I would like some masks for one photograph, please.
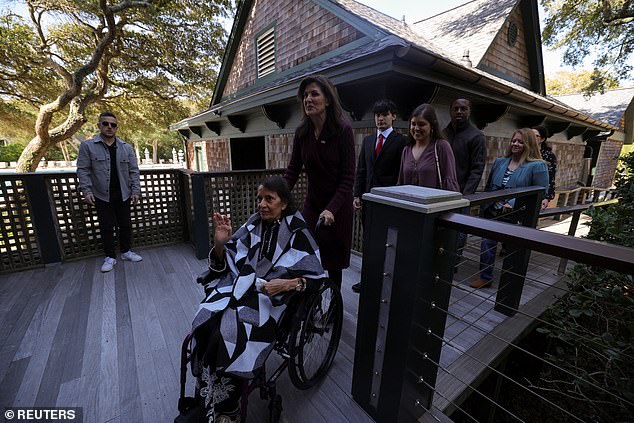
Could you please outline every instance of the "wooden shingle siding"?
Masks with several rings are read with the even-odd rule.
[[[555,182],[555,188],[560,190],[578,187],[577,183],[581,178],[585,146],[581,144],[557,143],[549,140],[548,142],[557,158],[558,162],[557,172]]]
[[[268,169],[287,168],[292,153],[294,134],[292,133],[288,133],[286,134],[274,135],[267,137],[268,146],[267,167]]]
[[[609,139],[601,143],[601,147],[593,180],[592,186],[604,188],[612,185],[619,156],[623,143],[622,141],[618,140]]]
[[[226,171],[231,169],[230,156],[230,143],[229,139],[214,139],[206,142],[205,151],[206,151],[207,171]]]
[[[255,0],[252,7],[251,16],[246,25],[222,97],[225,97],[256,82],[257,78],[256,37],[265,27],[275,24],[276,49],[275,72],[280,72],[354,41],[362,37],[361,33],[326,10],[311,1],[299,0]]]
[[[287,167],[292,153],[294,134],[292,133],[288,133],[286,134],[274,135],[267,137],[268,148],[267,165],[269,169],[283,168]],[[357,162],[359,153],[362,143],[364,137],[375,132],[377,128],[354,128],[353,131],[355,147],[355,163]]]
[[[516,7],[499,32],[483,57],[480,64],[509,76],[512,80],[519,81],[529,85],[531,80],[528,63],[528,54],[525,39],[525,30],[522,13],[520,8]],[[514,22],[518,28],[518,34],[516,43],[512,48],[508,43],[508,29],[511,22]]]
[[[563,143],[556,143],[549,140],[549,144],[558,160],[558,165],[555,183],[556,189],[565,189],[577,186],[577,182],[581,176],[583,159],[585,146],[581,144]],[[492,165],[496,158],[505,156],[508,146],[510,142],[510,138],[502,137],[486,136],[487,156],[485,170],[478,190],[483,190]]]

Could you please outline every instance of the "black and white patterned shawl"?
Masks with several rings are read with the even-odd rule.
[[[192,325],[194,336],[197,329],[204,330],[206,322],[217,315],[220,319],[220,336],[204,337],[217,340],[210,350],[217,351],[214,361],[216,370],[244,377],[252,377],[254,371],[263,365],[275,342],[277,324],[286,307],[285,298],[289,294],[281,294],[271,297],[256,290],[255,283],[258,278],[267,281],[276,278],[293,278],[301,276],[310,279],[320,279],[325,277],[317,245],[310,233],[300,212],[281,218],[273,260],[262,258],[258,261],[262,240],[263,225],[259,214],[252,215],[245,224],[238,229],[226,246],[225,261],[227,265],[205,288],[206,296],[200,305]]]

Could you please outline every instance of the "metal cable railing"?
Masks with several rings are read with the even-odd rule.
[[[429,308],[447,316],[446,336],[427,330],[429,335],[443,344],[443,357],[436,362],[427,357],[438,368],[439,376],[443,374],[463,384],[464,388],[476,393],[489,400],[494,408],[504,412],[508,419],[515,421],[534,421],[513,413],[513,409],[482,392],[478,388],[480,381],[464,378],[453,365],[457,360],[447,360],[447,351],[455,351],[455,355],[465,362],[470,361],[500,379],[502,384],[510,384],[546,405],[568,421],[588,421],[577,409],[560,402],[562,396],[580,400],[586,390],[592,390],[601,394],[602,401],[626,408],[634,409],[634,403],[620,392],[615,392],[594,374],[580,373],[568,367],[559,365],[550,356],[537,353],[520,344],[521,337],[508,337],[490,328],[504,323],[495,324],[495,319],[523,319],[530,322],[523,331],[529,331],[536,326],[554,330],[559,329],[558,323],[544,318],[541,311],[533,311],[524,300],[519,306],[512,308],[511,317],[506,317],[494,310],[495,297],[509,287],[474,289],[464,284],[480,273],[479,246],[479,239],[472,236],[471,241],[466,243],[460,256],[450,251],[456,266],[456,276],[451,280],[436,276],[437,283],[447,286],[451,291],[451,296],[445,309],[433,298],[421,299],[420,306]],[[632,251],[614,246],[606,246],[600,259],[596,257],[597,244],[582,240],[580,244],[556,243],[563,238],[554,234],[544,234],[545,240],[536,240],[526,236],[529,229],[508,225],[493,233],[490,227],[498,224],[489,220],[476,219],[467,216],[449,215],[448,226],[459,231],[507,240],[512,249],[504,258],[496,258],[493,265],[497,280],[505,275],[522,279],[525,288],[529,286],[535,299],[543,295],[551,296],[548,302],[553,303],[557,298],[569,295],[569,281],[566,275],[556,276],[556,267],[550,267],[545,260],[531,264],[531,270],[526,274],[519,273],[512,268],[505,268],[505,261],[513,262],[514,258],[527,246],[555,258],[573,256],[578,261],[586,261],[596,266],[600,263],[624,271],[634,272]],[[539,363],[546,369],[550,368],[563,379],[574,380],[576,385],[583,386],[576,391],[562,393],[545,385],[532,382],[528,379],[513,378],[498,368],[499,362],[488,357],[484,359],[472,352],[475,344],[463,340],[475,336],[474,331],[479,333],[481,342],[485,338],[494,340],[508,355],[514,351]],[[437,384],[427,386],[435,389],[435,395],[444,402],[438,403],[434,402],[427,408],[446,412],[453,409],[469,421],[479,421],[470,405],[454,395],[448,394]],[[597,340],[596,335],[575,327],[569,334],[572,340],[567,340],[594,352],[599,358],[610,361],[609,353],[602,349],[605,345]],[[574,293],[578,300],[596,301],[606,307],[607,300],[585,292]],[[610,305],[614,311],[623,313],[632,312],[626,305]],[[620,352],[620,360],[630,361],[634,357],[628,350]],[[486,319],[492,312],[496,316],[493,324]],[[440,217],[441,225],[445,226],[444,217]],[[552,255],[558,249],[561,255]],[[449,330],[453,325],[457,330]]]

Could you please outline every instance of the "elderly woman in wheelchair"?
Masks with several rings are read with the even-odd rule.
[[[204,285],[205,296],[192,323],[191,369],[197,380],[197,395],[204,408],[204,422],[237,422],[246,416],[246,410],[240,411],[240,398],[243,393],[244,381],[261,375],[265,360],[274,348],[284,348],[291,378],[296,386],[305,389],[328,370],[336,351],[341,329],[341,298],[338,290],[327,281],[325,287],[323,270],[317,245],[302,216],[295,208],[293,200],[285,181],[279,177],[270,177],[260,185],[257,192],[258,211],[233,234],[229,217],[215,213],[213,217],[215,229],[213,247],[209,254],[209,271],[198,281]],[[327,353],[312,371],[305,368],[313,366],[303,349],[315,339],[328,334],[325,326],[332,325],[333,320],[337,320],[336,340],[327,342]],[[290,303],[289,313],[301,313],[301,321],[290,323],[290,331],[280,340],[280,324]],[[293,297],[304,297],[299,308]]]

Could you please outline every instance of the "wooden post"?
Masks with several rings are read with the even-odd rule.
[[[518,244],[509,244],[507,247],[508,253],[503,262],[502,272],[496,298],[495,310],[509,316],[514,315],[519,306],[523,289],[526,272],[530,258],[531,250],[523,247]],[[539,217],[539,213],[544,192],[540,191],[528,196],[517,198],[515,202],[515,210],[523,209],[522,216],[521,225],[528,227],[535,228]]]
[[[431,407],[445,326],[453,276],[457,233],[453,230],[437,228],[436,218],[447,210],[460,210],[470,204],[458,193],[411,186],[373,188],[372,193],[363,195],[366,217],[363,249],[362,282],[359,304],[352,388],[352,396],[376,422],[414,422]]]
[[[581,210],[573,212],[572,219],[569,229],[568,234],[570,236],[575,236],[576,231],[580,218]],[[558,269],[558,274],[563,274],[566,270],[568,260],[564,258],[560,258],[560,263]]]
[[[46,264],[53,263],[57,263],[62,261],[62,251],[57,229],[57,220],[54,215],[54,211],[53,207],[46,184],[45,175],[40,173],[29,173],[24,175],[24,180],[33,226],[37,235],[42,262]]]
[[[205,182],[203,176],[199,173],[191,173],[191,199],[193,211],[192,218],[192,235],[195,248],[196,257],[199,259],[207,258],[210,248],[209,213],[206,202]]]

